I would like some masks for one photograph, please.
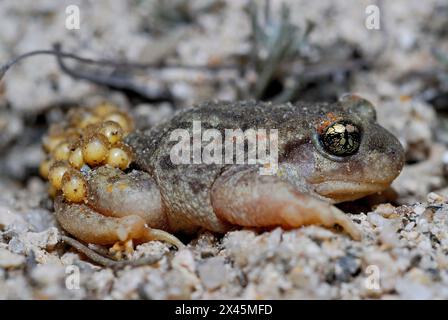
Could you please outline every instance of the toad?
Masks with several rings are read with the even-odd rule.
[[[371,103],[357,95],[345,95],[337,103],[295,103],[277,104],[251,101],[233,102],[209,102],[178,112],[169,120],[146,130],[135,130],[129,115],[108,104],[73,112],[66,122],[51,129],[44,142],[50,158],[42,164],[41,171],[49,179],[55,199],[55,210],[57,219],[64,230],[81,241],[103,245],[122,243],[132,240],[139,243],[154,240],[166,241],[180,248],[183,244],[172,234],[177,232],[194,233],[203,228],[219,234],[237,227],[268,228],[279,226],[288,229],[314,224],[330,227],[338,225],[354,239],[359,240],[362,235],[352,220],[333,204],[353,200],[385,190],[399,174],[404,164],[404,151],[397,138],[377,123],[375,110]],[[175,129],[191,130],[193,121],[200,121],[204,128],[211,128],[223,133],[227,129],[278,129],[278,169],[272,175],[262,175],[259,171],[260,164],[198,163],[174,164],[170,155],[176,142],[169,138]]]

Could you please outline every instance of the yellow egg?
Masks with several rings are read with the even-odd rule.
[[[88,115],[87,115],[83,118],[80,121],[77,125],[78,128],[84,128],[90,125],[99,123],[101,120],[100,118],[94,115],[90,114]]]
[[[71,150],[70,149],[70,143],[66,141],[63,141],[57,145],[53,152],[54,159],[57,161],[66,160],[68,160]]]
[[[40,164],[39,168],[39,172],[42,178],[47,179],[48,179],[49,172],[50,168],[54,162],[53,160],[49,159],[44,159]]]
[[[48,153],[51,153],[60,143],[64,141],[64,137],[62,136],[45,136],[43,139],[43,146],[44,150]]]
[[[123,170],[127,168],[131,162],[131,155],[129,151],[119,147],[114,147],[109,150],[109,154],[106,163],[109,165],[120,169]]]
[[[82,129],[88,126],[88,125],[98,123],[101,119],[85,108],[80,108],[76,109],[71,109],[68,114],[68,120],[71,127],[76,128]]]
[[[44,150],[48,153],[50,153],[54,150],[57,145],[66,139],[67,133],[67,129],[63,123],[54,123],[50,125],[47,135],[43,137],[42,141]]]
[[[64,175],[62,181],[62,191],[65,199],[71,202],[79,203],[84,200],[87,196],[87,185],[85,180],[83,176],[79,172],[72,170],[68,170]]]
[[[65,161],[57,161],[51,166],[49,171],[48,178],[51,184],[55,189],[60,190],[61,188],[62,178],[63,176],[70,168],[69,164]]]
[[[106,117],[108,115],[117,111],[118,111],[118,108],[112,104],[107,102],[104,102],[100,104],[93,108],[93,113],[98,116],[102,118]]]
[[[70,165],[76,169],[80,169],[84,164],[84,160],[81,147],[77,147],[76,149],[72,151],[70,155],[68,160]]]
[[[131,131],[133,127],[133,124],[131,119],[127,114],[123,112],[117,111],[104,117],[105,122],[106,121],[113,121],[119,124],[124,131],[127,132]]]
[[[109,142],[105,136],[101,134],[96,134],[84,139],[82,147],[82,153],[84,160],[88,165],[92,166],[96,166],[100,165],[105,161],[109,151]]]
[[[48,193],[51,198],[55,198],[57,194],[57,190],[58,191],[54,186],[50,184],[48,188]]]
[[[120,125],[116,122],[112,121],[105,121],[107,122],[103,122],[100,129],[100,133],[104,135],[108,140],[111,144],[115,144],[121,140],[123,136],[123,130]]]

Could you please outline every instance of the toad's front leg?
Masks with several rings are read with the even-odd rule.
[[[356,240],[361,240],[361,234],[353,222],[341,211],[332,205],[307,194],[299,192],[294,186],[276,176],[259,175],[258,169],[231,169],[218,178],[213,186],[211,196],[213,208],[218,217],[232,224],[249,227],[267,227],[280,226],[288,229],[313,224],[320,224],[327,227],[339,225]]]
[[[97,244],[112,244],[129,240],[134,240],[138,242],[146,242],[152,240],[161,240],[172,244],[179,248],[184,246],[176,237],[160,229],[167,229],[167,224],[163,213],[159,191],[154,181],[145,173],[138,171],[134,171],[128,174],[123,174],[120,170],[105,166],[90,172],[86,178],[88,189],[88,197],[86,203],[72,203],[59,196],[55,201],[55,209],[57,220],[66,231],[82,241]]]

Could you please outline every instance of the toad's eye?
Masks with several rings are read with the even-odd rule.
[[[335,156],[349,156],[357,152],[359,148],[361,140],[361,133],[359,127],[352,123],[348,121],[339,121],[332,124],[326,128],[324,132],[320,136],[320,140],[323,147],[327,152]]]

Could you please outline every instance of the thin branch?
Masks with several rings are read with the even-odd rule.
[[[135,260],[117,261],[101,255],[96,252],[90,248],[78,241],[70,237],[66,236],[61,236],[61,239],[66,243],[73,247],[94,262],[100,265],[111,268],[118,269],[122,268],[126,266],[137,266],[150,265],[155,263],[159,261],[162,257],[162,255],[141,258]]]
[[[76,79],[85,80],[99,85],[106,86],[112,89],[131,92],[140,96],[150,101],[171,101],[172,99],[171,94],[167,91],[156,94],[148,90],[145,86],[139,85],[128,79],[128,78],[111,75],[107,75],[101,74],[97,72],[84,73],[77,70],[68,68],[66,64],[63,61],[61,55],[56,54],[57,61],[59,66],[63,72]],[[58,53],[60,52],[60,45],[56,44],[53,49]]]

